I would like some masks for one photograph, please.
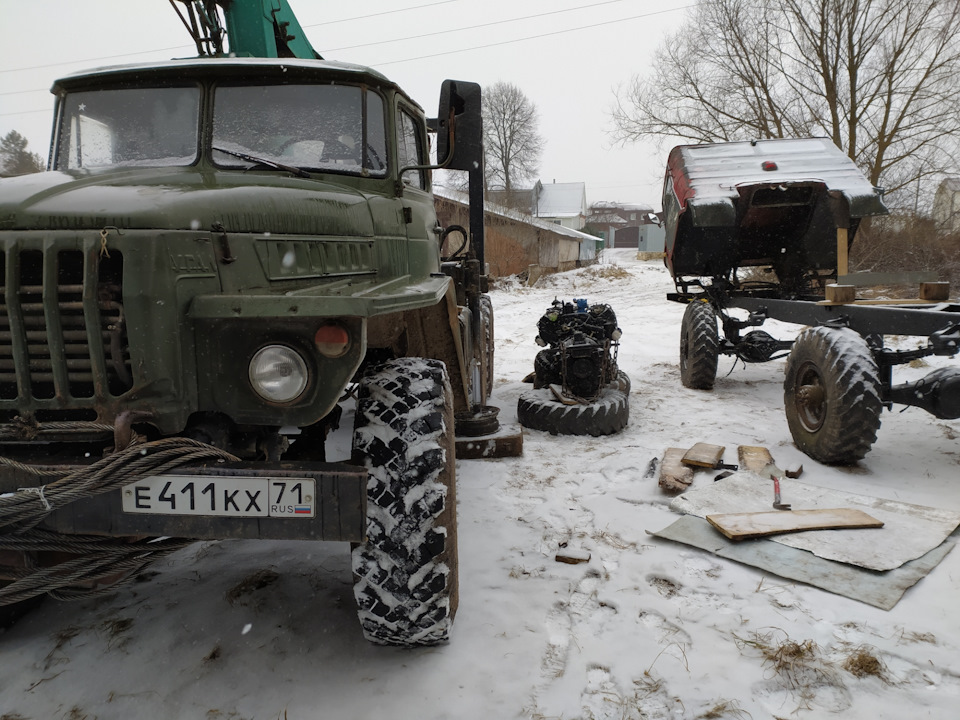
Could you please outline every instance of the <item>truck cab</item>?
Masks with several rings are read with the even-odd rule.
[[[279,538],[352,541],[360,623],[371,641],[392,644],[431,644],[445,640],[456,609],[454,413],[484,406],[489,388],[492,311],[483,291],[482,224],[457,258],[441,258],[441,239],[431,192],[428,130],[424,110],[391,81],[370,68],[316,59],[260,57],[203,57],[195,59],[97,69],[63,78],[53,85],[56,102],[49,172],[0,181],[0,239],[4,303],[0,327],[0,455],[25,464],[0,463],[0,490],[19,504],[23,487],[44,498],[31,522],[64,537],[95,534],[127,538]],[[208,454],[172,479],[165,464],[59,506],[39,465],[69,486],[113,457],[163,454],[172,438],[201,445]],[[438,150],[447,167],[482,171],[478,85],[445,81],[441,96]],[[327,463],[323,440],[338,423],[345,393],[358,397],[352,463]],[[0,607],[20,597],[18,580],[40,555],[4,549],[4,499],[0,497]],[[415,513],[391,535],[386,517]],[[379,575],[391,563],[400,578],[384,586]],[[370,611],[373,606],[393,606],[389,619]]]

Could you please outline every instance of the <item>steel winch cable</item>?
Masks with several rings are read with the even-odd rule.
[[[0,588],[0,605],[15,603],[46,593],[60,599],[78,599],[113,591],[117,587],[132,580],[138,572],[151,563],[194,542],[189,539],[164,538],[135,540],[87,535],[66,535],[35,527],[50,513],[76,500],[110,491],[149,475],[162,474],[182,465],[201,462],[237,461],[236,456],[214,447],[188,438],[167,438],[162,440],[135,443],[88,466],[68,470],[38,469],[0,456],[0,464],[43,478],[56,477],[53,481],[0,496],[0,550],[18,551],[30,554],[40,552],[64,552],[78,556],[49,567],[27,568],[17,572],[14,581]],[[107,587],[78,588],[73,586],[125,573],[124,579]]]

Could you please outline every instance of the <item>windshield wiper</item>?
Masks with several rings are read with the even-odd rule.
[[[300,177],[307,178],[311,178],[311,175],[301,168],[284,164],[268,159],[259,157],[236,151],[230,150],[215,146],[211,146],[213,150],[227,154],[249,162],[264,165],[289,172]]]

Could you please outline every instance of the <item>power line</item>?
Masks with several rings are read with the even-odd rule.
[[[552,15],[599,7],[605,5],[623,2],[626,0],[604,0],[604,1],[591,4],[534,14],[521,17],[495,21],[464,27],[454,28],[449,30],[437,31],[401,38],[334,48],[325,48],[322,52],[334,52],[372,46],[418,39],[457,32],[479,29],[504,24],[539,18]]]
[[[573,32],[650,17],[678,10],[683,10],[695,7],[693,4],[676,8],[672,8],[639,15],[586,25],[503,41],[465,48],[460,48],[453,50],[414,57],[377,63],[372,67],[378,67],[438,57],[470,51],[495,47]]]
[[[401,8],[365,15],[329,21],[302,26],[303,28],[316,27],[360,20],[413,10],[451,3],[456,2],[460,0],[443,0],[439,1],[405,8]]]
[[[73,64],[96,62],[102,60],[108,60],[146,54],[171,51],[186,48],[193,48],[190,45],[185,44],[172,47],[126,53],[115,55],[75,60],[71,60],[54,63],[18,68],[0,70],[0,73],[16,72],[54,67]]]
[[[0,69],[0,73],[17,72],[38,69],[43,69],[65,65],[81,63],[96,62],[102,60],[109,60],[131,56],[148,54],[158,52],[168,52],[188,48],[192,50],[193,46],[185,43],[177,46],[105,56],[76,60],[71,60],[19,68]],[[461,0],[439,0],[441,1],[375,13],[368,15],[323,22],[302,27],[315,27],[359,20],[428,7],[456,2]]]

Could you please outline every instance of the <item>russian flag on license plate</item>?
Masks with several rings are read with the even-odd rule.
[[[294,509],[295,514],[311,514],[311,506],[296,505]]]

